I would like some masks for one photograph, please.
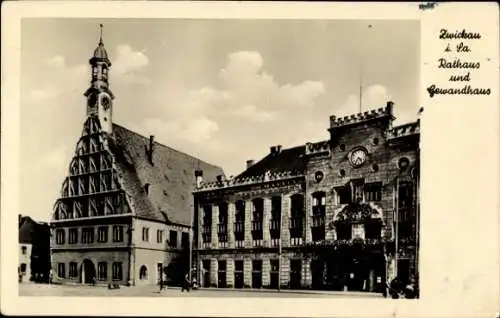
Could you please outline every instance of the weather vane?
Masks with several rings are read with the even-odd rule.
[[[99,43],[101,44],[103,43],[102,40],[103,28],[103,24],[99,24],[100,30],[100,39]]]

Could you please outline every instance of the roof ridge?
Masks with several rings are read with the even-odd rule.
[[[194,155],[179,150],[166,145],[162,143],[155,140],[155,144],[176,152],[183,155],[190,157],[197,161],[200,161],[217,168],[222,168],[218,166],[201,159]],[[141,137],[145,139],[146,141],[149,138],[139,133],[116,123],[113,123],[114,126],[118,126],[118,127]]]

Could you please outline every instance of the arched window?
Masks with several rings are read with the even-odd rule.
[[[146,266],[144,265],[142,265],[140,269],[140,271],[139,276],[140,280],[147,280],[148,276],[148,271]]]

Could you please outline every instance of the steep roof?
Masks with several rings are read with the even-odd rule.
[[[263,175],[267,172],[274,173],[291,172],[294,174],[302,174],[305,170],[305,159],[304,157],[305,149],[304,145],[286,149],[273,153],[271,153],[251,166],[235,178],[244,178]]]
[[[193,206],[192,192],[196,181],[194,171],[198,169],[202,170],[204,179],[208,181],[214,181],[218,175],[224,175],[223,170],[219,167],[205,162],[197,158],[161,144],[155,141],[153,150],[152,163],[149,161],[148,152],[150,139],[116,124],[113,124],[113,131],[114,139],[110,140],[109,146],[115,157],[115,162],[123,181],[123,186],[129,194],[137,215],[148,219],[184,225],[190,225]],[[149,184],[149,190],[146,194],[145,184]]]

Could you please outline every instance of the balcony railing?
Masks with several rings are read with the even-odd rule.
[[[299,217],[294,217],[296,218],[290,218],[290,229],[301,229],[303,226],[303,218]]]
[[[244,222],[242,221],[238,221],[234,223],[234,232],[238,233],[240,232],[244,232]]]
[[[244,240],[236,240],[235,243],[235,247],[238,248],[244,248],[245,242]]]
[[[218,233],[221,234],[227,234],[228,228],[227,223],[219,223],[218,226]]]
[[[324,214],[319,214],[321,215],[313,215],[312,220],[312,227],[315,228],[320,228],[325,226],[325,218]]]
[[[271,231],[275,231],[280,230],[281,226],[280,220],[272,220],[274,219],[270,220],[269,228]]]
[[[255,220],[251,222],[252,229],[251,227],[252,231],[262,231],[263,229],[263,224],[262,220]]]
[[[202,233],[205,234],[210,234],[211,232],[211,225],[205,225],[204,224]]]

